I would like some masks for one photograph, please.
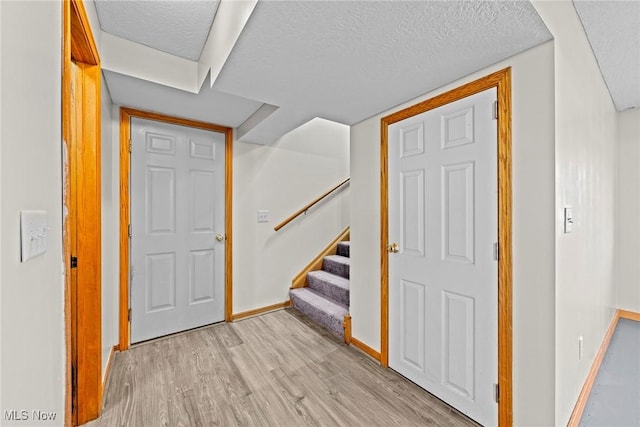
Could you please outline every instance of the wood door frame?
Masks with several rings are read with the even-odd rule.
[[[499,426],[506,427],[513,424],[512,399],[512,183],[511,179],[512,159],[511,125],[512,117],[511,92],[511,68],[509,67],[381,118],[381,238],[380,242],[381,264],[381,364],[388,368],[389,340],[389,320],[388,316],[389,304],[388,292],[389,280],[389,261],[386,247],[388,243],[388,126],[392,124],[458,100],[492,88],[497,88],[498,110],[497,158],[498,162],[498,240],[500,251],[498,266],[498,377],[499,393],[498,414]]]
[[[63,250],[65,274],[65,334],[66,340],[65,407],[65,425],[82,424],[99,416],[102,401],[101,326],[101,179],[100,150],[101,140],[101,88],[100,59],[82,0],[64,0],[62,10],[62,104],[63,204],[65,211],[63,217]],[[71,268],[71,256],[77,259],[77,268]],[[76,89],[72,93],[72,79]]]
[[[120,107],[120,114],[120,257],[120,270],[119,349],[123,351],[128,349],[130,345],[129,292],[130,250],[129,245],[130,241],[128,231],[130,223],[130,160],[131,118],[137,118],[151,120],[176,125],[191,127],[225,134],[225,232],[226,236],[225,253],[225,322],[232,322],[232,192],[233,132],[232,128],[222,126],[210,123],[181,118],[124,107]]]

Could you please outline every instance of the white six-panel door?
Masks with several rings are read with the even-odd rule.
[[[131,156],[131,270],[130,293],[131,317],[131,341],[134,343],[224,320],[225,241],[216,240],[216,236],[224,237],[225,213],[225,134],[135,118],[131,122],[132,151]]]
[[[497,425],[497,406],[494,395],[494,385],[497,381],[497,263],[494,245],[497,241],[497,122],[492,115],[497,90],[491,89],[393,124],[388,129],[389,242],[398,243],[399,253],[389,253],[389,366],[454,407],[485,426]]]

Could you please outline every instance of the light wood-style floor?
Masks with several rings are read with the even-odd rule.
[[[473,422],[391,370],[380,367],[378,363],[357,349],[347,346],[310,322],[294,309],[287,309],[231,323],[223,323],[143,344],[116,355],[105,392],[104,408],[100,418],[86,425],[92,427],[147,426],[475,426]]]

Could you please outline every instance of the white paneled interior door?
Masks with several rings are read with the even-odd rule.
[[[131,343],[138,342],[224,320],[225,300],[225,240],[225,134],[148,120],[133,118],[131,122],[131,257],[130,294],[131,316]]]
[[[498,234],[497,219],[497,123],[492,113],[497,90],[491,89],[392,124],[388,129],[388,145],[389,243],[397,243],[399,252],[389,254],[389,366],[486,427],[497,425],[497,406],[494,394],[494,385],[497,381],[497,306],[498,268],[496,248]]]

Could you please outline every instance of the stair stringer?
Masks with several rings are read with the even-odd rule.
[[[350,237],[350,227],[348,227],[337,237],[318,255],[293,278],[291,288],[294,289],[308,286],[307,279],[307,273],[317,270],[321,270],[323,261],[326,256],[335,255],[337,251],[338,242],[347,241]]]

